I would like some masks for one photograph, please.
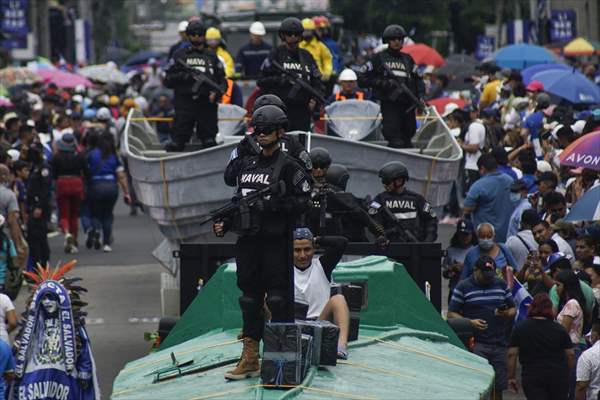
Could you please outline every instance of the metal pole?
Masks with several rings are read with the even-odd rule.
[[[38,45],[37,50],[37,54],[44,57],[50,57],[50,40],[49,17],[49,13],[48,0],[40,0],[36,2],[37,6],[37,15],[38,19],[36,22],[36,26],[38,27],[37,36],[37,41]]]

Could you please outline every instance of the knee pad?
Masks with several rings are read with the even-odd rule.
[[[256,315],[260,313],[262,309],[262,301],[260,301],[255,297],[246,295],[242,295],[239,299],[239,303],[242,313],[252,314],[256,314]]]
[[[272,315],[272,321],[281,321],[285,319],[285,317],[288,312],[288,305],[283,293],[275,292],[267,294],[266,302],[269,309]]]

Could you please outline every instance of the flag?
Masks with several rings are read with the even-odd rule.
[[[522,285],[517,278],[513,276],[512,294],[515,304],[517,310],[514,321],[519,322],[526,319],[528,312],[528,308],[531,303],[533,299],[527,290]]]

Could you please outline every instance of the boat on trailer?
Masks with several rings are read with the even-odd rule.
[[[153,253],[167,268],[172,269],[172,252],[182,242],[193,242],[207,235],[211,228],[209,224],[201,225],[197,224],[203,216],[229,201],[234,193],[234,188],[226,186],[223,181],[223,174],[232,152],[242,138],[246,127],[246,109],[233,105],[219,105],[219,145],[203,150],[199,143],[189,143],[183,153],[169,153],[164,150],[150,122],[138,110],[130,110],[121,144],[128,161],[129,169],[137,196],[166,239]],[[444,121],[434,108],[429,108],[420,121],[420,126],[412,141],[413,148],[397,149],[387,147],[387,142],[380,140],[376,132],[380,117],[378,104],[367,101],[346,100],[328,105],[326,117],[328,128],[333,134],[329,135],[306,132],[288,132],[302,137],[308,148],[323,147],[329,151],[335,163],[343,164],[348,168],[350,175],[347,190],[359,197],[373,196],[382,190],[378,172],[382,165],[390,161],[402,161],[411,172],[407,188],[423,195],[434,208],[447,204],[453,184],[458,176],[462,151]]]

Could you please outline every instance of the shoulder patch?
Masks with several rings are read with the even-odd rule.
[[[302,190],[305,194],[306,193],[310,191],[310,184],[305,180],[302,185]]]
[[[302,161],[306,169],[310,170],[313,168],[312,163],[310,156],[306,150],[302,150],[299,155],[300,162],[301,161]]]
[[[293,185],[296,186],[305,179],[305,175],[302,170],[297,170],[294,175],[293,178]]]
[[[237,158],[238,156],[238,152],[236,147],[235,150],[234,148],[230,154],[229,161],[231,161]]]

